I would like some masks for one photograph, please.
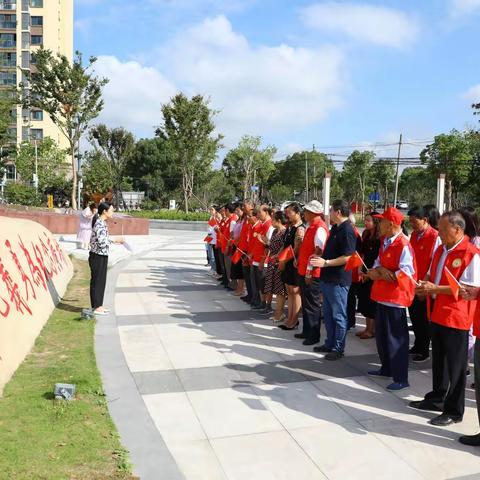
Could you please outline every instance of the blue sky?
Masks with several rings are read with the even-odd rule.
[[[278,147],[280,155],[302,148],[359,145],[368,146],[372,143],[395,143],[401,131],[408,142],[431,139],[435,134],[476,124],[469,104],[480,99],[480,50],[478,46],[478,26],[480,19],[480,0],[327,1],[285,0],[144,0],[140,2],[119,0],[75,0],[75,47],[85,54],[98,56],[97,73],[112,79],[105,92],[106,107],[100,119],[112,126],[126,126],[139,137],[153,135],[153,126],[159,123],[160,105],[181,89],[187,94],[202,93],[211,98],[212,105],[220,111],[217,120],[218,129],[226,135],[225,144],[233,147],[242,134],[257,134]],[[379,155],[394,155],[395,147],[376,146]],[[422,145],[408,145],[404,151],[405,156],[415,155]],[[325,151],[347,153],[351,148],[325,149]]]

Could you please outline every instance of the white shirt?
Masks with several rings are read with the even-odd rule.
[[[479,254],[475,254],[471,261],[467,266],[459,280],[459,284],[460,283],[474,287],[480,287],[480,258]],[[439,285],[447,256],[451,252],[460,244],[463,239],[463,236],[462,239],[449,249],[444,245],[438,248],[442,248],[442,255],[440,258],[437,268],[435,279],[433,279],[433,284]],[[431,269],[429,269],[428,274],[431,275]]]
[[[323,226],[322,228],[322,226],[317,229],[314,239],[314,244],[315,246],[323,251],[327,239],[328,233]]]
[[[400,256],[399,263],[399,269],[395,272],[397,276],[401,271],[412,277],[415,273],[413,262],[413,256],[411,251],[409,245],[405,245]],[[400,235],[404,235],[402,231],[393,236],[389,238],[385,238],[383,244],[383,251],[386,251],[390,246]],[[388,302],[377,302],[383,305],[398,308],[405,308],[404,306]],[[374,263],[373,268],[377,268],[381,266],[380,257],[377,257]]]

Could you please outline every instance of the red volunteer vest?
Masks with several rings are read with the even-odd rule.
[[[217,235],[217,246],[223,253],[224,246],[226,242],[225,239],[224,234],[224,230],[226,219],[222,219],[218,224]]]
[[[352,271],[352,283],[360,283],[360,279],[359,270],[358,268],[354,268]],[[358,246],[359,242],[361,243],[362,238],[357,228],[353,225],[352,225],[356,236],[357,238],[357,248],[359,251]]]
[[[377,302],[391,303],[405,307],[409,307],[413,303],[415,286],[412,281],[408,291],[401,289],[396,282],[394,283],[383,280],[374,280],[371,293],[371,299]],[[403,251],[404,247],[408,245],[411,251],[413,258],[413,263],[415,272],[417,271],[414,253],[408,239],[404,234],[400,234],[387,249],[384,249],[384,237],[381,238],[381,245],[379,255],[380,265],[385,268],[394,272],[399,269],[400,258]],[[413,278],[416,280],[416,273]]]
[[[251,226],[246,218],[243,222],[238,242],[238,248],[242,250],[243,252],[247,252],[248,251],[249,239],[249,235],[251,230]]]
[[[469,330],[472,325],[474,315],[477,301],[468,301],[459,297],[458,301],[451,295],[440,294],[436,295],[430,320],[435,323],[448,327],[463,330]],[[444,266],[459,280],[465,270],[472,260],[475,254],[480,251],[471,243],[466,235],[458,246],[447,255]],[[430,281],[435,282],[438,265],[443,252],[443,247],[437,249],[434,255],[431,267]],[[449,285],[443,269],[439,285]]]
[[[263,223],[259,222],[253,230],[253,233],[256,233],[258,235],[252,235],[252,239],[251,241],[252,245],[251,249],[252,257],[252,262],[261,262],[265,256],[265,252],[266,246],[259,240],[258,236],[266,236],[270,227],[272,223],[271,218]]]
[[[429,226],[423,235],[419,239],[417,232],[413,232],[410,239],[411,245],[415,254],[415,258],[417,266],[417,278],[420,280],[424,280],[429,269],[434,251],[434,247],[438,236],[438,232],[433,227]]]
[[[223,230],[222,232],[224,236],[224,241],[222,245],[222,253],[226,253],[227,252],[228,242],[230,240],[231,236],[230,228],[232,221],[236,221],[238,218],[236,214],[233,214],[225,221]]]
[[[298,254],[298,265],[297,270],[300,276],[305,276],[306,274],[309,260],[311,256],[315,254],[315,246],[314,241],[316,233],[319,228],[324,228],[328,235],[328,228],[327,226],[320,216],[314,218],[312,224],[307,229]],[[320,278],[320,268],[314,268],[311,273],[313,278]]]

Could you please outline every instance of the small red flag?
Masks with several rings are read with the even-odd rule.
[[[456,301],[458,301],[460,290],[460,285],[456,278],[455,277],[450,271],[447,267],[444,268],[445,272],[446,278],[450,287],[452,291],[452,293]]]
[[[207,243],[209,243],[214,239],[209,235],[207,235],[204,239],[203,241]]]
[[[291,260],[295,257],[293,249],[291,245],[290,246],[281,251],[278,256],[278,260],[281,262],[287,262]]]
[[[361,257],[356,250],[349,258],[346,263],[345,265],[345,269],[346,271],[350,271],[363,265],[363,261]]]
[[[241,260],[242,256],[241,250],[237,249],[234,254],[233,254],[231,258],[231,262],[234,264],[236,264]]]
[[[400,289],[406,291],[410,291],[412,288],[412,286],[416,286],[416,281],[409,275],[402,270],[401,269],[397,276],[397,281]]]

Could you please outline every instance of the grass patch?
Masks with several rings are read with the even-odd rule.
[[[133,479],[127,453],[120,443],[117,431],[109,414],[94,354],[94,321],[80,321],[81,309],[89,304],[89,269],[87,263],[74,259],[74,276],[62,301],[56,308],[38,338],[32,352],[27,357],[5,388],[4,395],[0,400],[0,478],[20,480],[27,479],[70,480],[120,480]],[[76,399],[71,402],[53,400],[53,387],[56,382],[75,383],[77,387]]]
[[[162,210],[147,210],[133,211],[129,212],[129,214],[136,217],[152,219],[165,220],[193,221],[208,221],[210,217],[209,213],[203,212],[191,212],[187,213],[182,211],[174,210],[160,209]]]

